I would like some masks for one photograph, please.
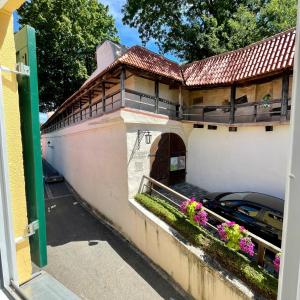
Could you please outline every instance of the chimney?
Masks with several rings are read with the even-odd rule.
[[[97,73],[99,73],[109,66],[112,63],[119,57],[127,50],[127,47],[111,41],[107,40],[97,47],[96,51],[97,69]]]

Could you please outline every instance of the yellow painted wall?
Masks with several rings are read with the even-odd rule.
[[[200,90],[195,90],[191,91],[190,96],[190,103],[192,106],[193,102],[193,99],[200,97],[203,97],[203,103],[200,105],[222,105],[225,101],[229,101],[230,97],[230,89],[231,88],[228,87],[224,88],[218,88],[210,89],[204,90],[206,89]]]
[[[272,99],[281,99],[282,95],[282,77],[277,79],[271,80],[265,83],[248,85],[248,86],[237,87],[236,94],[236,98],[242,97],[247,94],[248,102],[261,101],[267,94],[271,95]],[[203,105],[222,105],[223,102],[230,99],[230,88],[217,88],[198,90],[191,90],[189,95],[186,99],[184,97],[185,103],[193,104],[193,99],[197,97],[203,97]],[[293,78],[290,75],[289,82],[289,97],[291,97],[292,83]]]
[[[23,162],[20,123],[20,118],[18,94],[16,76],[9,73],[4,73],[2,77],[4,94],[4,107],[6,134],[6,141],[8,157],[9,169],[10,190],[11,194],[14,230],[15,237],[23,236],[28,221],[27,216]],[[4,9],[0,10],[0,64],[14,70],[16,64],[15,49],[13,30],[13,17],[11,12],[19,6],[24,1],[8,1]],[[30,247],[27,240],[17,246],[16,252],[19,284],[29,279],[31,274],[31,268]]]

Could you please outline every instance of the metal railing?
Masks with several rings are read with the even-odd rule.
[[[177,202],[171,199],[165,195],[161,192],[155,189],[154,186],[156,186],[167,192],[172,194],[176,197],[181,201],[186,201],[191,199],[181,194],[167,186],[163,184],[148,176],[144,175],[141,180],[139,188],[139,193],[143,193],[146,186],[148,190],[153,191],[164,198],[173,205],[178,208],[181,206]],[[278,247],[250,232],[248,232],[249,237],[251,237],[252,241],[255,242],[258,246],[257,254],[256,258],[259,265],[263,266],[265,261],[265,253],[267,249],[276,255],[277,253],[281,252],[281,248]],[[205,211],[208,213],[208,217],[211,217],[216,220],[221,222],[221,223],[230,221],[225,218],[207,208],[203,206]],[[217,228],[212,224],[208,222],[207,226],[216,233]],[[148,184],[145,184],[146,179],[148,182]]]
[[[291,111],[290,99],[288,99],[288,103],[286,112],[282,114],[282,99],[273,99],[275,100],[250,102],[239,104],[234,104],[233,115],[231,109],[231,105],[196,105],[184,108],[183,111],[183,119],[185,120],[205,122],[224,123],[248,123],[280,121],[283,119],[288,120],[290,117],[290,109]]]

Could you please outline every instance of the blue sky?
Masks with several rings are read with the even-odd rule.
[[[127,0],[100,0],[100,2],[104,4],[109,6],[110,13],[115,19],[119,35],[121,39],[121,43],[127,46],[137,45],[141,45],[141,41],[138,32],[135,28],[131,28],[128,26],[123,25],[122,20],[122,15],[121,11],[122,7]],[[150,41],[146,47],[151,50],[158,53],[159,50],[154,41]],[[15,12],[14,19],[14,25],[15,31],[18,30],[18,17]],[[171,54],[165,54],[166,57],[172,60],[179,61],[176,57]]]

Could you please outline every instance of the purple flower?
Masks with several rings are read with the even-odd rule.
[[[217,226],[218,233],[221,239],[221,240],[226,241],[227,241],[227,234],[225,230],[225,228],[223,224],[221,224]]]
[[[188,200],[183,202],[182,202],[180,206],[180,211],[184,213],[188,212],[187,211],[187,206],[189,205],[190,201]]]
[[[206,211],[202,210],[198,212],[194,217],[194,221],[201,225],[206,226],[208,220],[207,215],[208,215]]]
[[[232,227],[237,223],[233,221],[229,221],[225,223],[227,224],[226,225],[229,227]]]
[[[251,256],[255,255],[254,254],[254,243],[252,242],[250,237],[243,237],[245,238],[241,238],[239,242],[240,249],[244,252],[250,255]]]
[[[279,273],[280,265],[280,254],[277,254],[275,257],[274,261],[273,262],[275,271],[278,273]]]
[[[180,207],[180,211],[190,218],[192,220],[200,225],[206,226],[208,220],[207,216],[207,212],[202,208],[202,203],[197,203],[199,202],[195,201],[195,198],[191,198],[190,200],[187,200],[181,203]]]
[[[202,203],[199,202],[199,204],[198,202],[195,208],[195,210],[200,210],[202,207]]]
[[[239,226],[239,229],[241,233],[244,233],[246,230],[244,226]]]

